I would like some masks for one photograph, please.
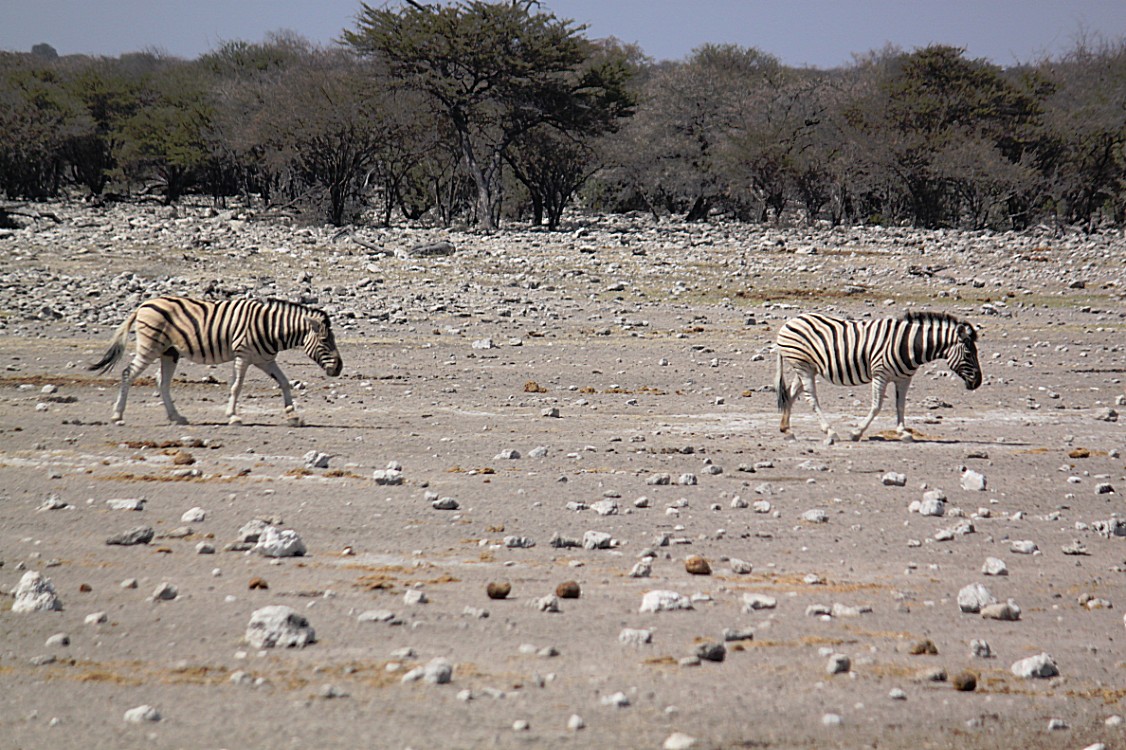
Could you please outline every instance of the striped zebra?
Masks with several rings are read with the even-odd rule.
[[[818,314],[806,314],[789,320],[779,331],[776,342],[778,350],[776,383],[778,408],[782,413],[780,430],[789,435],[791,409],[796,398],[804,389],[831,444],[837,437],[817,402],[815,379],[819,374],[833,384],[853,386],[872,382],[871,408],[864,422],[849,434],[852,440],[857,441],[879,413],[887,384],[895,383],[898,434],[903,439],[911,439],[904,423],[906,395],[912,377],[921,365],[945,357],[949,366],[964,382],[969,391],[981,386],[982,377],[977,351],[977,331],[968,323],[944,313],[906,313],[900,317],[869,320],[855,320]],[[787,388],[783,368],[788,362],[798,375]]]
[[[289,382],[274,359],[280,351],[300,346],[330,376],[340,375],[342,362],[336,346],[328,315],[323,311],[280,300],[238,299],[216,302],[164,295],[144,302],[119,326],[104,356],[88,370],[109,372],[122,357],[130,331],[136,332],[136,348],[132,361],[122,370],[120,390],[113,414],[114,423],[123,424],[123,414],[131,384],[155,360],[160,359],[159,388],[168,419],[173,423],[186,425],[187,421],[176,409],[170,396],[170,385],[178,360],[182,357],[197,363],[212,364],[234,361],[234,375],[226,413],[230,424],[241,424],[237,411],[237,402],[248,367],[254,365],[273,378],[282,390],[285,414],[290,425],[299,427],[301,420],[295,411]]]

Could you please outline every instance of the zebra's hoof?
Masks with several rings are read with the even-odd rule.
[[[239,416],[235,415],[231,415],[228,419],[228,425],[241,425],[243,424],[242,420]]]
[[[169,418],[169,422],[173,424],[180,425],[185,425],[189,424],[189,420],[181,415],[177,415]]]
[[[122,426],[125,424],[124,419],[120,417],[116,417],[112,420],[115,425]]]
[[[914,442],[914,436],[909,431],[905,430],[900,432],[899,433],[899,440],[902,442]]]
[[[832,445],[838,441],[840,436],[835,432],[831,431],[826,434],[824,441],[824,445]]]
[[[287,424],[292,427],[300,427],[304,425],[303,419],[299,416],[292,416],[287,418]]]
[[[788,441],[792,441],[796,442],[797,439],[795,433],[790,432],[783,433],[784,440]]]
[[[853,442],[857,442],[861,439],[863,432],[858,430],[854,430],[849,432],[849,439]]]

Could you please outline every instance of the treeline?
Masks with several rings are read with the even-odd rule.
[[[811,222],[1008,229],[1046,222],[1090,228],[1126,224],[1126,40],[1079,45],[1063,57],[1004,69],[945,46],[868,53],[847,67],[828,71],[788,67],[756,49],[706,44],[684,61],[654,63],[633,46],[587,39],[583,29],[534,3],[469,1],[454,5],[363,6],[354,28],[343,30],[340,44],[324,49],[291,34],[273,34],[261,43],[231,42],[193,61],[144,52],[113,58],[59,57],[45,44],[28,53],[0,53],[0,189],[10,199],[43,199],[76,194],[98,200],[151,195],[172,204],[188,193],[298,213],[309,221],[390,223],[399,217],[439,224],[466,222],[489,230],[512,221],[556,228],[568,207],[597,212],[645,211],[703,221],[716,215],[760,223],[797,215]]]

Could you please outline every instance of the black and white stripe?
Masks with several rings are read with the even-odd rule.
[[[948,314],[924,312],[906,314],[900,317],[869,320],[855,320],[819,314],[806,314],[789,320],[778,333],[776,342],[778,351],[776,384],[779,409],[782,413],[780,428],[783,433],[789,433],[791,408],[798,395],[805,391],[813,406],[823,430],[831,441],[836,438],[817,401],[815,379],[818,374],[833,384],[853,386],[872,382],[872,399],[870,412],[860,427],[850,433],[851,440],[858,440],[879,412],[887,385],[894,382],[896,391],[897,430],[901,436],[907,436],[904,418],[906,395],[912,377],[921,365],[944,357],[969,390],[977,389],[982,379],[976,345],[977,333],[973,326]],[[797,372],[792,384],[787,386],[783,369],[786,362]]]
[[[102,359],[87,369],[103,372],[111,370],[122,357],[130,331],[136,332],[136,347],[133,359],[122,371],[120,392],[114,409],[114,421],[121,425],[130,385],[153,362],[160,358],[159,387],[168,418],[173,423],[186,424],[187,420],[178,413],[172,402],[169,388],[178,360],[182,357],[197,363],[212,364],[235,361],[234,375],[226,414],[230,424],[238,424],[237,401],[248,367],[254,365],[273,378],[282,390],[286,416],[290,424],[299,425],[288,380],[275,361],[277,353],[300,346],[329,376],[340,375],[342,360],[337,350],[328,315],[320,310],[280,300],[237,299],[217,302],[170,296],[145,301],[120,325]]]

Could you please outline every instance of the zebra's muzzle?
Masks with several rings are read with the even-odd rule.
[[[322,363],[322,367],[327,375],[333,377],[339,376],[342,371],[343,365],[342,360],[338,358]]]

